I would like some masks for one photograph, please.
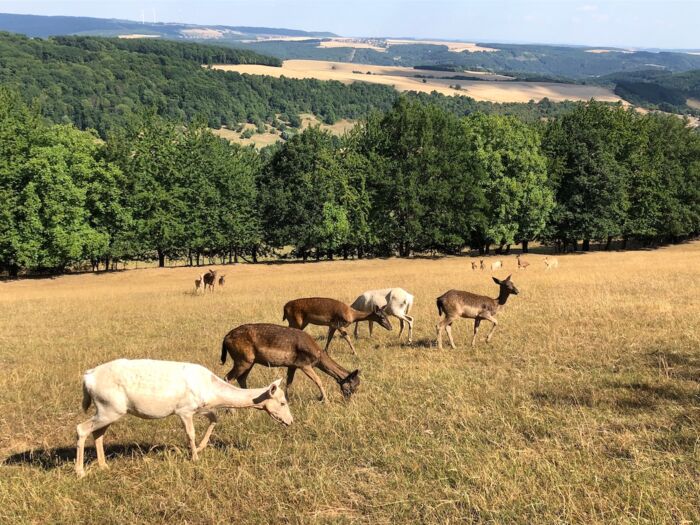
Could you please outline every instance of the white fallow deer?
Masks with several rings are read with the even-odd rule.
[[[84,476],[84,446],[87,438],[91,433],[95,440],[99,468],[107,468],[103,444],[104,434],[110,425],[128,413],[144,419],[158,419],[173,415],[180,416],[189,440],[192,460],[198,460],[198,454],[207,444],[217,420],[215,410],[221,408],[245,408],[250,407],[265,410],[274,420],[290,426],[293,420],[284,392],[280,387],[281,378],[264,388],[252,389],[240,389],[229,384],[204,367],[196,364],[167,361],[117,359],[87,371],[83,377],[83,396],[82,407],[85,412],[92,403],[96,408],[95,416],[77,426],[77,449],[75,470],[79,477]],[[195,444],[194,414],[203,414],[210,422],[199,445]]]
[[[383,309],[385,316],[393,316],[399,319],[400,324],[399,339],[401,338],[405,322],[408,326],[408,344],[412,343],[413,322],[414,318],[408,314],[412,307],[415,297],[400,287],[383,289],[367,291],[361,295],[352,303],[351,307],[357,310],[365,312],[371,312],[377,309]],[[358,336],[358,329],[359,323],[355,322],[354,334],[356,339]],[[373,325],[371,318],[368,323],[370,336],[372,335]]]
[[[558,268],[559,264],[558,259],[556,258],[548,259],[550,258],[546,257],[544,258],[545,270],[548,270]]]
[[[197,294],[201,288],[203,292],[204,290],[204,275],[201,275],[194,281],[195,287],[194,293]]]
[[[451,326],[454,321],[460,318],[474,319],[474,332],[471,345],[475,345],[478,330],[481,320],[489,320],[493,325],[486,339],[487,343],[490,341],[498,323],[495,317],[503,307],[511,294],[517,295],[519,291],[509,277],[503,280],[493,277],[494,282],[500,286],[499,296],[495,299],[485,296],[478,295],[465,291],[451,290],[436,299],[439,315],[444,315],[443,319],[436,325],[438,348],[442,350],[442,335],[443,329],[447,332],[450,344],[454,350],[455,346],[451,331]]]
[[[501,260],[497,260],[493,262],[492,262],[490,266],[490,268],[492,272],[495,270],[503,267],[503,264]]]

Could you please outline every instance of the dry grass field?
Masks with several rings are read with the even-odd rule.
[[[453,330],[459,349],[438,351],[435,346],[436,296],[453,287],[496,296],[490,272],[472,271],[469,258],[342,261],[317,263],[226,266],[227,287],[203,296],[191,293],[197,268],[152,269],[0,283],[0,523],[497,523],[698,523],[700,513],[700,242],[649,251],[559,256],[560,269],[544,272],[541,255],[529,255],[530,269],[512,274],[521,294],[510,299],[490,346],[485,345],[485,324],[476,349],[467,347],[472,322],[460,322]],[[87,418],[80,412],[82,372],[119,356],[195,361],[222,375],[230,368],[218,364],[222,338],[233,327],[250,321],[281,322],[283,304],[291,298],[318,295],[352,301],[361,291],[399,285],[416,294],[414,346],[399,345],[396,333],[378,329],[370,341],[363,326],[355,358],[341,340],[333,342],[330,353],[345,367],[362,369],[359,392],[347,403],[329,377],[321,374],[331,400],[325,406],[317,401],[315,385],[299,374],[290,395],[295,424],[285,429],[261,412],[247,410],[223,416],[198,464],[189,462],[184,433],[176,417],[155,422],[126,417],[112,426],[106,436],[109,471],[98,470],[90,447],[87,478],[77,480],[73,471],[75,425]],[[253,387],[284,376],[284,370],[255,368],[248,379]],[[515,258],[508,256],[500,278],[515,269]],[[325,330],[309,327],[320,340]]]
[[[611,90],[601,87],[558,83],[513,81],[504,76],[475,72],[466,72],[472,76],[481,76],[486,80],[454,80],[440,77],[455,75],[452,73],[415,70],[411,68],[395,66],[378,66],[362,64],[311,60],[286,60],[281,67],[245,64],[241,65],[213,65],[215,69],[251,74],[293,78],[312,78],[320,80],[334,80],[346,83],[361,81],[391,86],[400,91],[437,92],[447,95],[465,95],[481,101],[502,102],[518,102],[525,103],[531,100],[538,101],[546,97],[553,101],[596,99],[602,101],[613,102],[622,101]],[[420,79],[414,75],[430,75],[437,78]],[[454,84],[459,84],[461,89],[454,89]]]

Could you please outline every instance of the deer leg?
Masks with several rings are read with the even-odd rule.
[[[336,330],[337,329],[333,327],[329,327],[327,338],[327,342],[325,347],[323,351],[328,352],[328,349],[333,336]]]
[[[497,320],[493,316],[489,316],[484,318],[492,322],[492,327],[487,336],[486,341],[488,343],[489,343],[496,328],[498,324]]]
[[[400,326],[399,339],[400,339],[402,332],[404,328],[404,323],[408,325],[408,343],[411,344],[412,342],[413,321],[412,317],[405,314],[400,314],[395,316],[400,319]]]
[[[214,428],[218,421],[217,415],[213,412],[205,412],[204,414],[209,420],[209,425],[206,430],[204,435],[199,445],[196,449],[198,453],[203,450],[207,445],[209,441],[212,432]]]
[[[186,433],[188,437],[189,446],[191,451],[191,456],[193,461],[198,461],[198,452],[195,439],[195,430],[193,421],[193,417],[191,413],[186,414],[178,414],[184,426]]]
[[[456,348],[452,335],[452,321],[449,321],[451,322],[445,326],[447,327],[445,327],[450,343],[452,349],[456,349]]]
[[[100,413],[98,407],[98,413],[88,420],[76,426],[77,433],[76,462],[75,471],[79,478],[85,476],[84,463],[84,448],[85,442],[88,436],[103,428],[108,426],[115,421],[120,418],[122,414],[110,414]],[[101,441],[100,446],[101,449]]]
[[[93,436],[95,444],[97,456],[98,466],[102,469],[108,468],[105,457],[104,446],[103,442],[104,440],[104,436],[109,426],[109,424],[97,430],[93,431]]]
[[[291,367],[290,365],[287,370],[286,391],[287,397],[288,395],[289,389],[291,385],[293,382],[296,371],[296,367]]]
[[[323,385],[320,379],[311,366],[307,366],[300,368],[304,373],[308,377],[316,384],[319,389],[321,394],[319,400],[325,402],[327,398]]]
[[[225,378],[227,382],[237,379],[247,370],[249,371],[252,367],[254,363],[251,363],[243,361],[234,361],[234,365],[230,371],[226,374]]]
[[[404,320],[401,318],[399,318],[400,324],[400,330],[398,336],[400,341],[402,333],[404,329]]]
[[[369,334],[370,338],[371,338],[373,330],[373,326],[374,322],[370,320],[369,322],[368,320]]]
[[[339,331],[341,335],[349,345],[354,355],[357,355],[355,349],[347,332],[344,328],[338,328],[338,332]]]
[[[476,342],[477,336],[477,334],[481,320],[478,316],[477,318],[474,319],[473,339],[472,337],[472,339],[471,346],[474,347]]]
[[[358,331],[359,323],[357,322],[355,322],[354,331],[354,338],[357,339],[358,337]]]

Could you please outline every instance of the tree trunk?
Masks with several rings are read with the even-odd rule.
[[[623,238],[623,240],[622,249],[625,250],[627,249],[628,239],[629,238],[625,235]]]
[[[329,261],[332,261],[333,259],[334,254],[333,250],[329,249],[327,253],[327,257]]]
[[[158,249],[157,252],[158,256],[159,266],[161,268],[165,267],[165,253],[160,249]]]
[[[238,257],[238,248],[234,248],[233,253],[234,258],[234,262],[237,264],[239,262]]]
[[[613,237],[612,236],[608,236],[607,238],[606,247],[605,245],[605,250],[608,251],[610,250]]]
[[[510,255],[511,251],[511,245],[507,243],[505,253],[506,255]]]
[[[257,263],[258,261],[258,257],[257,259],[258,254],[258,250],[257,246],[254,246],[252,249],[252,254],[251,252],[253,263]]]
[[[529,241],[525,240],[523,240],[522,243],[522,253],[529,253]]]
[[[105,258],[105,271],[109,271],[110,267],[110,258],[111,257],[107,256]]]
[[[192,250],[190,249],[188,249],[188,259],[190,268],[192,265],[193,267],[193,263]]]
[[[590,239],[584,239],[583,242],[582,247],[582,251],[590,251]]]

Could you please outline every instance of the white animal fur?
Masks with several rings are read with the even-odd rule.
[[[546,257],[544,258],[545,270],[547,270],[557,268],[558,268],[558,259],[556,258],[548,259],[550,258]]]
[[[368,312],[373,311],[375,307],[382,308],[387,307],[383,310],[388,317],[390,315],[398,318],[400,321],[399,339],[404,329],[404,322],[408,324],[408,342],[412,343],[413,322],[414,318],[408,315],[413,304],[414,296],[401,288],[388,288],[384,289],[366,291],[361,295],[352,303],[351,307],[364,312]],[[373,322],[369,320],[369,331],[371,337],[373,328]],[[357,339],[358,333],[358,323],[355,323],[355,329],[354,334]]]
[[[502,267],[503,265],[501,260],[497,260],[492,263],[491,263],[490,267],[492,271]]]
[[[265,410],[277,421],[290,425],[293,421],[284,392],[280,387],[280,379],[265,388],[253,389],[242,389],[232,386],[202,366],[190,363],[167,361],[117,359],[87,371],[83,377],[83,410],[87,411],[91,403],[95,404],[97,414],[77,426],[77,436],[76,472],[80,478],[84,475],[84,446],[88,435],[92,433],[95,439],[98,463],[101,468],[106,467],[103,443],[104,434],[110,425],[128,413],[144,419],[158,419],[177,414],[181,419],[188,437],[193,460],[198,459],[198,453],[206,446],[217,419],[214,410],[218,408],[238,408],[251,407]],[[200,444],[196,446],[193,419],[194,414],[201,414],[209,418],[209,425]]]

